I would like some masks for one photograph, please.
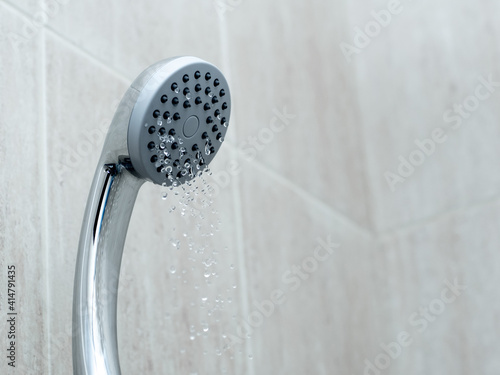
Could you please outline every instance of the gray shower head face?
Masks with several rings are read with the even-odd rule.
[[[139,176],[160,185],[180,185],[200,174],[211,162],[219,150],[225,138],[229,123],[231,106],[230,91],[226,79],[217,67],[200,59],[189,57],[182,57],[172,60],[154,74],[142,90],[131,114],[127,138],[131,162],[134,169]]]

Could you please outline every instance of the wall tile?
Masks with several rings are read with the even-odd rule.
[[[120,1],[103,2],[97,1],[72,1],[62,7],[59,13],[48,22],[49,27],[69,40],[76,45],[131,79],[135,78],[145,67],[165,58],[181,55],[194,55],[216,64],[221,64],[221,54],[219,34],[219,20],[215,8],[211,2],[197,0],[190,2],[188,6],[183,0],[169,0],[171,1],[135,2],[124,3]]]
[[[347,11],[344,3],[315,1],[306,3],[298,1],[244,1],[238,8],[226,13],[235,113],[233,119],[238,135],[237,145],[249,159],[258,160],[353,220],[363,225],[368,226],[368,206],[365,198],[364,155],[361,139],[356,92],[355,70],[347,64],[338,46],[345,36],[347,21]],[[284,120],[277,113],[291,114],[296,117]]]
[[[20,52],[25,49],[32,48],[38,43],[43,27],[49,18],[40,6],[41,0],[23,0],[21,1],[6,1],[1,5],[5,11],[15,15],[18,20],[16,26],[10,25],[4,25],[3,31],[0,35],[0,41],[5,41],[10,49]]]
[[[365,232],[360,231],[348,221],[298,194],[267,170],[245,165],[241,178],[241,187],[244,240],[245,264],[248,276],[248,296],[251,315],[243,318],[257,327],[251,330],[251,341],[255,373],[320,374],[343,373],[355,373],[361,368],[362,359],[359,354],[366,352],[374,338],[379,338],[377,325],[372,324],[375,305],[372,300],[369,260],[369,254],[375,244]],[[318,258],[314,256],[321,239],[328,242],[329,236],[331,241],[341,246],[330,248],[331,256],[322,249]],[[274,290],[282,290],[286,302],[269,304]],[[265,319],[259,310],[263,304],[267,310]],[[301,271],[295,271],[294,266],[301,267]]]
[[[477,110],[472,112],[459,129],[453,130],[443,117],[446,112],[475,93],[481,77],[487,78],[491,75],[496,82],[500,81],[500,71],[496,62],[498,58],[497,40],[500,33],[491,15],[495,14],[496,6],[490,1],[473,7],[467,1],[436,3],[428,2],[401,2],[401,13],[392,15],[392,20],[360,53],[351,56],[357,71],[359,100],[363,123],[370,196],[374,229],[387,230],[498,195],[500,180],[497,174],[491,173],[499,152],[500,133],[495,121],[499,114],[497,105],[498,91],[480,103]],[[367,4],[351,4],[351,32],[348,40],[353,43],[356,33],[355,25],[364,30],[374,20],[371,11],[382,12],[387,10],[386,1]],[[404,182],[396,183],[392,192],[384,176],[386,172],[398,173],[400,155],[407,160],[412,157],[417,166],[407,174],[403,171]],[[419,159],[416,141],[428,139],[436,128],[444,129],[446,140],[429,148],[429,155]]]
[[[496,228],[500,213],[498,200],[465,210],[453,212],[425,225],[411,228],[381,238],[380,252],[372,265],[385,272],[379,274],[385,279],[387,294],[379,299],[376,319],[385,319],[386,333],[379,340],[386,344],[395,341],[401,330],[410,333],[413,341],[392,362],[388,374],[419,374],[430,371],[442,372],[494,374],[500,370],[499,351],[496,343],[500,329],[495,296],[500,274],[497,262],[492,262],[500,239]],[[458,293],[447,292],[443,299],[442,290],[448,288],[448,284],[466,285],[466,290],[457,289]],[[379,353],[383,352],[379,345]]]
[[[32,25],[33,23],[29,21],[34,19],[32,18],[38,19],[38,18],[43,10],[41,6],[42,0],[22,0],[18,1],[12,0],[5,0],[6,2],[19,9],[26,13],[25,15],[30,19],[25,19],[17,30],[21,32],[25,31],[26,25]],[[50,0],[50,2],[54,2],[57,0]]]
[[[2,115],[0,119],[0,159],[2,163],[0,178],[2,185],[0,192],[0,279],[3,285],[0,294],[0,312],[2,316],[0,327],[0,334],[4,348],[1,363],[2,373],[9,374],[18,373],[17,370],[27,374],[47,372],[48,364],[48,353],[47,349],[48,331],[46,316],[47,302],[45,249],[42,232],[43,202],[40,195],[43,190],[43,158],[39,157],[42,153],[44,136],[42,131],[39,100],[41,80],[39,67],[36,63],[40,56],[40,38],[15,49],[4,36],[11,32],[17,32],[22,28],[24,19],[0,3],[0,47],[3,52],[0,58],[0,111]],[[7,366],[6,352],[8,340],[7,305],[8,298],[7,291],[8,269],[13,264],[16,270],[15,287],[15,315],[16,369]]]

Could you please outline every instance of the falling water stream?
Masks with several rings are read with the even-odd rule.
[[[177,310],[189,310],[189,314],[182,314],[182,322],[169,322],[178,329],[184,330],[187,338],[179,348],[179,355],[195,357],[200,353],[192,353],[202,347],[203,357],[215,356],[221,359],[213,361],[207,359],[207,363],[220,363],[219,371],[226,374],[234,365],[235,357],[244,355],[242,346],[232,348],[226,334],[233,332],[238,316],[238,271],[234,263],[236,258],[235,249],[226,246],[233,233],[222,230],[224,224],[217,209],[217,191],[208,180],[213,173],[205,166],[203,173],[199,169],[195,178],[180,186],[174,182],[170,187],[165,184],[161,187],[161,198],[166,206],[172,223],[177,223],[165,234],[167,241],[166,271],[169,275],[170,289],[173,295],[184,301],[184,293],[190,296],[195,295],[196,299],[189,302],[187,306],[175,302],[171,310],[165,312],[165,319],[170,321]],[[204,364],[194,360],[189,374],[207,373],[208,370]],[[202,317],[196,321],[191,321],[191,315]],[[205,340],[206,344],[196,342]],[[251,359],[252,355],[246,355]]]

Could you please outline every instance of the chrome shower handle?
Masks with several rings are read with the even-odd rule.
[[[218,152],[226,134],[230,118],[231,98],[228,83],[221,71],[213,65],[193,56],[181,56],[160,61],[143,71],[132,83],[119,104],[108,131],[88,199],[80,237],[74,287],[73,314],[73,367],[75,375],[120,375],[117,341],[117,299],[119,275],[124,244],[133,207],[140,187],[146,180],[158,185],[175,187],[193,179],[205,170]]]
[[[126,165],[117,162],[116,164],[104,164],[97,168],[87,205],[80,238],[74,287],[73,312],[73,366],[75,375],[120,375],[120,370],[117,342],[117,299],[119,275],[124,244],[130,219],[137,194],[144,181],[136,177],[128,171]]]

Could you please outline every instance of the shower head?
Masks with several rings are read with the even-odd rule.
[[[229,87],[223,74],[213,65],[193,57],[183,57],[167,61],[159,70],[157,70],[142,88],[130,116],[127,140],[131,163],[138,176],[158,184],[181,184],[193,178],[211,162],[223,142],[228,126],[231,104]]]
[[[195,57],[177,57],[158,62],[147,69],[133,82],[120,103],[110,126],[97,167],[88,199],[81,231],[75,275],[73,303],[73,366],[75,375],[120,375],[117,340],[116,317],[118,282],[124,243],[135,200],[140,187],[146,181],[165,186],[177,186],[194,178],[203,172],[219,150],[227,131],[231,108],[230,91],[226,79],[217,67]]]

